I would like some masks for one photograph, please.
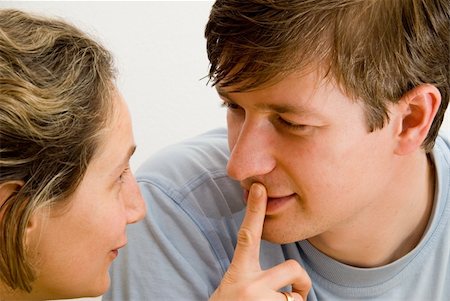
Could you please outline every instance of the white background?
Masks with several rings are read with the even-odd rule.
[[[60,16],[86,31],[102,42],[114,54],[119,71],[118,86],[128,103],[133,120],[135,137],[138,148],[132,162],[133,169],[140,165],[147,157],[164,146],[219,126],[225,126],[225,110],[220,107],[220,101],[213,89],[207,85],[207,80],[202,78],[207,75],[208,67],[203,33],[212,1],[108,2],[60,2],[56,1],[44,2],[33,2],[0,1],[0,7],[15,7],[52,16]],[[444,127],[449,129],[450,125],[447,117]]]
[[[60,16],[89,33],[103,44],[114,54],[119,71],[118,86],[128,103],[132,117],[136,142],[138,146],[137,151],[131,162],[134,170],[150,155],[160,148],[219,126],[225,126],[225,109],[220,107],[221,103],[213,88],[207,85],[208,62],[206,54],[206,45],[203,32],[213,1],[140,1],[136,2],[118,1],[81,2],[57,1],[42,2],[38,1],[0,1],[0,7],[15,7],[52,16]],[[450,129],[448,118],[443,127]]]
[[[206,45],[203,33],[212,2],[208,1],[195,1],[105,2],[64,2],[56,1],[44,2],[0,1],[0,8],[17,8],[50,16],[62,17],[90,34],[104,45],[113,53],[119,71],[118,86],[128,103],[133,122],[137,150],[131,162],[133,169],[137,168],[145,159],[160,148],[219,126],[225,126],[225,109],[219,107],[221,103],[213,88],[207,85],[207,80],[203,78],[208,74],[208,62],[206,54]],[[101,298],[82,298],[86,301],[91,300],[97,301]]]
[[[164,146],[226,124],[225,111],[214,89],[207,85],[208,63],[206,52],[206,45],[203,32],[212,3],[211,1],[194,1],[106,2],[64,2],[56,1],[44,2],[0,1],[0,7],[13,7],[50,16],[62,17],[90,34],[104,45],[113,53],[119,71],[118,86],[128,103],[132,117],[137,150],[131,162],[134,170],[152,153]]]

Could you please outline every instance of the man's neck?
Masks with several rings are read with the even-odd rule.
[[[402,257],[412,250],[420,241],[427,227],[430,218],[433,205],[434,195],[435,171],[432,162],[422,153],[418,153],[407,162],[402,162],[402,168],[395,177],[396,180],[383,196],[370,207],[366,208],[355,220],[349,221],[331,231],[309,239],[310,243],[323,253],[343,263],[359,267],[376,267],[388,264]]]

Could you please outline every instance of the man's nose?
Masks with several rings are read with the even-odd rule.
[[[270,172],[275,168],[276,162],[272,152],[274,148],[271,130],[263,125],[259,125],[244,123],[240,129],[234,135],[233,141],[230,141],[230,158],[227,165],[227,171],[229,176],[239,181],[252,177],[264,175]]]

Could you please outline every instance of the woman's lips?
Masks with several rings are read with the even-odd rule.
[[[110,252],[112,256],[113,260],[114,259],[118,256],[119,252],[118,249],[113,249],[115,250],[111,250],[111,252]]]
[[[111,254],[114,260],[118,255],[119,253],[119,249],[123,248],[126,244],[127,242],[121,244],[119,244],[121,245],[116,248],[110,251]]]

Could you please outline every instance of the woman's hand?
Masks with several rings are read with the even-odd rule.
[[[274,267],[267,270],[262,270],[259,262],[260,244],[265,214],[267,199],[267,193],[265,188],[262,184],[256,183],[251,186],[248,198],[246,213],[242,224],[238,234],[237,244],[232,261],[219,286],[209,300],[212,301],[228,301],[232,300],[237,301],[261,301],[265,300],[269,301],[286,301],[290,299],[278,290],[288,285],[292,285],[293,292],[291,294],[295,301],[305,301],[311,286],[311,280],[303,268],[295,260],[288,260]]]

